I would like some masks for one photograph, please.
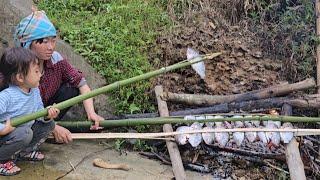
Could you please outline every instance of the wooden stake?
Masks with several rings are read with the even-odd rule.
[[[319,88],[320,82],[320,45],[317,45],[316,49],[316,53],[317,57],[316,56],[317,68],[317,83],[318,89],[317,91],[319,95],[320,93],[320,86]],[[315,12],[316,16],[316,33],[319,38],[320,34],[320,1],[318,0],[316,0],[315,6],[316,6]]]
[[[317,88],[317,93],[320,94],[320,45],[317,45],[316,50],[316,61],[317,67],[316,65],[317,84],[318,90]],[[316,34],[319,39],[320,36],[320,1],[318,0],[316,0],[315,5],[316,22]],[[320,110],[318,110],[318,117],[320,114]],[[319,149],[319,155],[320,153],[320,147]]]
[[[291,180],[306,180],[305,172],[304,169],[304,165],[301,158],[298,146],[298,144],[295,138],[293,138],[290,142],[290,143],[285,145],[285,152],[287,161],[288,169],[289,167],[290,176]],[[292,113],[292,108],[290,105],[286,104],[283,105],[282,114],[285,115],[291,115]]]
[[[173,172],[176,180],[184,180],[186,179],[186,175],[184,169],[182,161],[178,147],[176,143],[171,141],[166,141],[166,143],[169,153],[173,169]],[[169,112],[167,107],[167,103],[160,98],[160,95],[161,97],[163,93],[163,89],[162,86],[156,86],[155,89],[156,98],[157,100],[159,113],[161,117],[165,117],[169,116]],[[163,131],[166,132],[173,132],[173,129],[171,124],[165,124],[163,127]]]

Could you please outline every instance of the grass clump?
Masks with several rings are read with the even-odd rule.
[[[85,57],[96,71],[105,77],[108,84],[112,83],[119,80],[125,79],[145,73],[153,69],[148,58],[148,53],[153,51],[156,36],[158,35],[158,29],[167,27],[170,23],[165,12],[161,7],[155,0],[151,1],[137,0],[112,0],[108,1],[102,0],[43,0],[38,3],[39,9],[44,10],[55,25],[59,29],[61,38],[71,44],[76,52]],[[145,81],[117,90],[111,97],[112,103],[117,111],[116,113],[137,113],[154,111],[154,107],[146,94],[150,87],[149,81]]]

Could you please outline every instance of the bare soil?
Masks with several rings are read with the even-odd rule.
[[[157,42],[159,51],[155,56],[163,60],[160,66],[176,63],[182,60],[186,59],[186,51],[188,47],[198,50],[201,54],[220,52],[224,53],[220,57],[205,62],[206,66],[206,77],[202,81],[199,76],[190,68],[166,74],[159,78],[153,83],[163,85],[165,90],[178,93],[188,93],[195,94],[199,93],[221,95],[240,93],[266,87],[281,81],[280,74],[282,62],[266,54],[261,46],[261,38],[254,32],[250,31],[249,22],[245,20],[240,21],[236,24],[232,24],[225,15],[220,11],[228,11],[228,9],[220,9],[214,5],[220,4],[211,2],[202,6],[186,12],[180,15],[180,19],[172,14],[176,24],[172,30],[158,38]]]
[[[205,62],[206,68],[206,78],[203,80],[190,68],[168,73],[157,78],[153,83],[155,85],[162,85],[165,91],[180,93],[200,94],[223,95],[242,93],[267,87],[284,81],[297,79],[297,71],[292,68],[292,62],[284,60],[271,53],[277,49],[273,44],[270,39],[264,39],[262,29],[250,19],[246,17],[245,9],[236,9],[244,5],[236,4],[245,1],[217,1],[219,0],[207,1],[202,0],[197,3],[192,3],[181,12],[175,12],[173,5],[167,8],[171,18],[175,22],[175,26],[167,33],[163,33],[157,40],[157,45],[158,51],[150,59],[161,59],[161,61],[152,61],[160,67],[166,66],[186,59],[186,51],[188,47],[198,50],[202,54],[217,52],[222,52],[222,55],[214,59]],[[275,179],[288,176],[279,171],[267,166],[240,159],[227,157],[222,157],[208,158],[208,152],[203,152],[203,148],[194,149],[191,147],[180,147],[182,158],[186,161],[209,165],[212,169],[211,174],[215,177],[224,179]],[[169,103],[169,110],[172,111],[185,108],[185,105]],[[285,163],[278,163],[281,168],[287,169]]]

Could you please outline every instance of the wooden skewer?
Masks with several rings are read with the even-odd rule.
[[[320,129],[271,129],[249,128],[235,128],[233,129],[213,129],[199,130],[195,130],[183,132],[171,132],[149,133],[72,133],[71,135],[73,139],[112,139],[117,138],[138,139],[152,139],[169,140],[173,140],[173,138],[160,138],[163,137],[172,136],[182,134],[191,134],[195,133],[216,132],[293,132],[295,136],[317,135],[320,135]]]
[[[140,139],[157,140],[162,140],[175,141],[175,139],[171,137],[153,137],[143,136],[139,135],[139,137],[129,137],[133,134],[144,134],[142,133],[72,133],[71,135],[72,139],[115,139],[119,138],[132,139]],[[47,138],[52,139],[55,137],[51,135]],[[124,135],[127,134],[129,135]]]

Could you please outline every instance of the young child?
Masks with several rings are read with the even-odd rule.
[[[20,170],[13,161],[15,158],[25,160],[36,161],[40,161],[44,159],[44,155],[38,151],[39,145],[44,142],[48,135],[53,129],[55,125],[52,120],[46,121],[41,118],[21,125],[17,127],[12,127],[9,119],[29,114],[37,111],[43,109],[43,104],[40,96],[40,92],[38,88],[41,75],[38,59],[32,51],[22,48],[12,48],[5,50],[0,61],[0,72],[3,76],[3,80],[0,94],[0,175],[8,176],[18,174]],[[56,108],[52,107],[48,109],[48,119],[52,119],[57,117],[60,111]]]

